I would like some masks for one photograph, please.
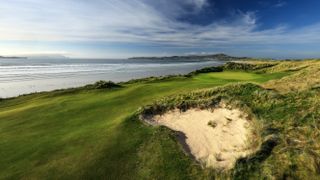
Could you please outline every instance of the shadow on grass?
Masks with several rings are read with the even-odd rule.
[[[259,170],[259,164],[260,164],[268,158],[271,155],[273,148],[279,144],[279,139],[277,136],[273,136],[263,142],[259,150],[251,156],[242,158],[237,161],[234,170],[234,174],[233,172],[234,179],[247,179],[253,171],[255,171]]]

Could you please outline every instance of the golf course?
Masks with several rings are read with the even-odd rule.
[[[316,60],[294,61],[253,61],[231,62],[224,65],[221,72],[201,72],[165,77],[154,77],[129,81],[116,84],[109,82],[101,82],[83,87],[37,93],[6,99],[0,99],[0,179],[201,179],[226,178],[237,179],[260,178],[264,179],[299,178],[318,179],[320,175],[320,61]],[[238,159],[233,168],[226,170],[219,170],[204,166],[188,155],[177,139],[177,133],[166,126],[150,126],[140,119],[141,114],[161,114],[173,109],[205,108],[222,101],[249,114],[256,123],[257,131],[256,150],[248,156]]]

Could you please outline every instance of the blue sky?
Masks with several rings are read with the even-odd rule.
[[[71,57],[114,58],[121,58],[135,56],[161,56],[218,53],[226,53],[231,55],[242,56],[280,58],[299,58],[320,57],[320,0],[314,0],[185,0],[62,0],[0,0],[0,55],[53,55],[58,54]]]

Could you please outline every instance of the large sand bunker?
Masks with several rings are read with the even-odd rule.
[[[170,111],[163,115],[158,115],[144,119],[149,123],[156,125],[162,125],[176,131],[182,132],[185,136],[185,142],[181,142],[186,144],[188,149],[195,159],[200,162],[204,166],[222,170],[227,170],[233,168],[237,159],[244,157],[253,152],[252,143],[249,139],[253,134],[252,121],[247,119],[247,115],[237,109],[229,109],[222,105],[220,107],[208,110],[192,109],[182,112],[177,109],[172,111]]]

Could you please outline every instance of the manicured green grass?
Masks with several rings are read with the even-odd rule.
[[[184,154],[180,145],[176,143],[170,130],[145,126],[132,116],[138,108],[166,96],[189,92],[195,90],[209,88],[234,82],[255,82],[260,83],[286,75],[285,73],[267,74],[260,74],[226,71],[226,72],[202,74],[190,78],[180,77],[162,81],[148,82],[141,82],[126,84],[122,88],[106,90],[82,90],[71,92],[56,92],[36,94],[0,101],[0,179],[72,179],[76,178],[99,179],[117,179],[166,178],[170,177],[184,179],[198,177],[199,179],[210,174],[210,171],[203,170]]]

